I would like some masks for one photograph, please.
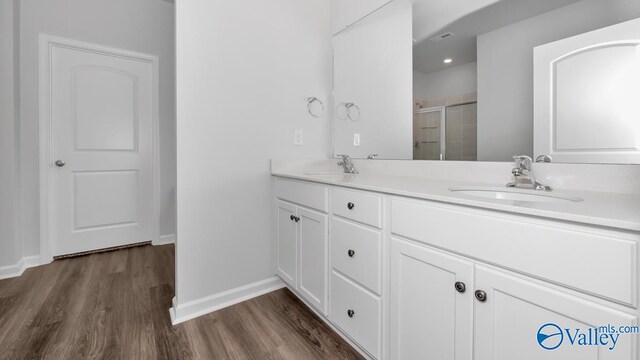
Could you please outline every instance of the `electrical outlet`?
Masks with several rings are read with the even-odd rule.
[[[356,133],[355,132],[353,140],[353,144],[355,147],[359,147],[360,145],[360,134]]]
[[[304,145],[303,129],[295,129],[294,132],[294,139],[293,141],[294,145]]]

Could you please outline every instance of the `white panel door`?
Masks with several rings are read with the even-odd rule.
[[[476,301],[475,312],[475,359],[514,360],[637,360],[637,334],[620,334],[614,347],[611,338],[604,338],[602,332],[594,333],[594,328],[611,325],[617,328],[627,325],[637,325],[637,317],[597,304],[488,268],[476,266],[476,288],[487,293],[485,302]],[[596,344],[597,339],[603,342]]]
[[[473,310],[474,302],[473,263],[422,246],[413,244],[402,240],[392,239],[391,250],[390,347],[391,359],[404,360],[422,360],[426,359],[449,360],[470,360],[472,356],[473,338]]]
[[[297,233],[298,225],[297,227],[298,218],[296,215],[296,206],[282,201],[277,201],[277,254],[277,274],[289,285],[295,289],[297,286]]]
[[[316,212],[298,208],[299,227],[300,267],[300,275],[299,290],[302,296],[321,312],[326,315],[328,263],[327,255],[328,249],[327,222],[327,216]]]
[[[534,49],[534,152],[536,156],[543,154],[551,155],[554,162],[605,163],[640,163],[640,108],[637,103],[640,93],[640,19],[633,20],[540,46]]]
[[[153,206],[153,96],[153,63],[145,61],[55,45],[51,50],[51,155],[53,160],[51,178],[53,256],[131,244],[152,240]]]

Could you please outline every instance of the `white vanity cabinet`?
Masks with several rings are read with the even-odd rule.
[[[548,323],[557,324],[561,329],[582,330],[607,324],[626,325],[637,325],[637,316],[584,299],[497,269],[476,264],[469,260],[423,245],[416,244],[400,239],[392,239],[391,250],[390,359],[420,359],[465,360],[478,359],[513,360],[561,359],[566,360],[607,359],[636,360],[634,338],[623,334],[613,350],[595,346],[571,346],[565,332],[562,336],[564,345],[552,350],[545,350],[537,342],[537,329]],[[556,345],[553,339],[549,339],[549,348]]]
[[[588,329],[611,324],[616,327],[628,325],[638,325],[637,316],[616,309],[613,305],[598,303],[505,272],[478,265],[475,270],[476,288],[486,293],[486,300],[482,302],[476,300],[475,311],[475,359],[509,360],[513,359],[526,360],[551,359],[566,360],[637,360],[637,335],[627,334],[620,334],[614,348],[609,350],[613,345],[609,339],[607,345],[578,345],[579,337],[575,339],[576,345],[571,345],[567,330],[575,338],[577,329],[587,336],[586,341],[591,342],[601,334],[588,333]],[[539,345],[536,337],[539,329],[546,324],[556,324],[564,334],[548,338],[543,344],[549,348],[558,347],[552,350],[546,350]],[[549,325],[542,332],[547,335],[557,333],[558,329],[553,325]]]
[[[430,358],[458,360],[485,359],[499,360],[558,359],[566,360],[603,359],[637,360],[637,335],[621,334],[614,350],[608,350],[607,346],[572,345],[569,338],[578,331],[587,335],[590,328],[609,325],[620,326],[638,324],[637,307],[637,235],[463,207],[416,200],[394,199],[391,203],[391,230],[393,234],[391,249],[390,334],[390,359],[419,359]],[[548,323],[558,325],[545,328],[542,333],[550,336],[556,330],[562,334],[541,342],[551,348],[562,340],[557,349],[546,350],[538,342],[538,330]],[[460,292],[460,283],[466,284],[464,292]]]
[[[295,290],[310,304],[323,314],[327,315],[328,261],[328,217],[326,213],[328,209],[328,188],[321,185],[277,179],[276,183],[277,243],[277,273],[291,288]]]
[[[369,358],[395,360],[427,359],[450,360],[548,360],[639,360],[638,334],[618,334],[615,348],[609,350],[612,341],[597,334],[609,344],[577,345],[596,339],[594,328],[605,326],[637,326],[640,313],[638,308],[640,235],[637,231],[616,229],[400,196],[338,186],[277,178],[276,182],[278,235],[278,274],[302,299],[325,315],[324,319]],[[550,348],[559,343],[557,349],[547,350],[540,343]]]

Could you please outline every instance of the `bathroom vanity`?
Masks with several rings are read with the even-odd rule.
[[[366,356],[375,359],[617,359],[634,360],[638,358],[638,334],[620,334],[615,345],[607,337],[598,345],[577,345],[575,335],[600,326],[638,326],[638,265],[640,233],[640,196],[588,191],[554,191],[537,200],[535,191],[509,190],[513,196],[502,199],[492,195],[508,188],[493,183],[491,187],[460,181],[368,173],[356,175],[342,174],[337,171],[306,171],[302,168],[280,168],[273,166],[276,218],[277,273],[304,302]],[[563,342],[555,350],[545,350],[538,342],[538,329],[549,323],[556,324],[563,333]],[[549,338],[544,346],[553,347],[553,338]]]
[[[304,162],[272,161],[276,214],[276,271],[288,287],[367,357],[375,359],[499,360],[554,359],[568,360],[601,359],[638,360],[640,201],[639,165],[640,157],[638,110],[633,104],[640,94],[638,60],[640,5],[626,1],[473,1],[455,6],[435,1],[375,1],[358,16],[350,15],[360,2],[334,0],[333,73],[333,153],[348,174],[332,160]],[[458,162],[406,160],[463,160]]]

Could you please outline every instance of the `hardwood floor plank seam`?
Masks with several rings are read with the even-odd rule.
[[[290,359],[295,360],[318,359],[361,359],[363,358],[287,289],[281,289],[191,320],[172,327],[168,313],[174,294],[174,244],[159,246],[142,246],[58,260],[43,266],[27,269],[22,277],[0,280],[0,360],[35,359],[73,360],[78,359],[154,359],[185,360]]]

